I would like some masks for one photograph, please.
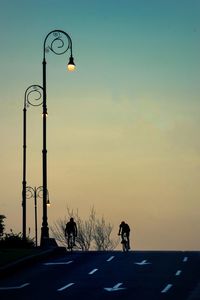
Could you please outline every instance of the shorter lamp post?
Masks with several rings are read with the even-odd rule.
[[[35,216],[35,243],[36,247],[38,246],[38,242],[37,235],[38,237],[37,228],[37,198],[39,198],[43,199],[43,186],[35,187],[27,186],[26,188],[26,192],[27,196],[26,197],[27,199],[34,198],[34,202]],[[46,205],[49,206],[50,206],[49,195],[48,190],[47,192],[47,196]]]
[[[26,149],[27,147],[26,142],[27,128],[26,130],[27,124],[26,126],[27,114],[27,109],[30,105],[35,107],[39,106],[43,103],[42,96],[43,92],[43,88],[39,85],[31,85],[26,89],[24,97],[23,121],[23,171],[22,192],[22,229],[23,239],[26,239],[26,182]]]

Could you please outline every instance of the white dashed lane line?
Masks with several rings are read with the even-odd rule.
[[[107,259],[107,262],[109,262],[114,259],[115,256],[111,256],[111,257]]]
[[[58,291],[59,291],[59,292],[64,290],[70,287],[76,283],[70,283],[56,290]]]
[[[3,287],[0,287],[0,290],[10,290],[21,289],[31,284],[29,283],[25,283],[25,284],[18,286]]]
[[[184,257],[183,262],[187,262],[188,261],[188,257]]]
[[[167,284],[165,288],[160,292],[163,293],[167,293],[169,290],[173,285],[171,284]]]
[[[53,262],[45,263],[43,264],[47,266],[54,265],[67,265],[72,263],[74,261],[68,261],[66,262]]]
[[[98,272],[98,269],[94,269],[87,274],[91,275],[94,274],[97,270]]]
[[[182,271],[180,270],[176,270],[178,271],[174,274],[177,276],[179,276],[180,275]]]

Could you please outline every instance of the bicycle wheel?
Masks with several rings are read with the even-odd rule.
[[[127,239],[124,239],[122,242],[122,248],[123,252],[127,252],[129,250],[128,243]]]
[[[124,251],[128,252],[129,251],[128,242],[129,241],[126,241],[125,246],[126,250]]]
[[[69,249],[72,253],[73,249],[73,238],[72,234],[70,234],[69,238],[68,247],[69,245]]]

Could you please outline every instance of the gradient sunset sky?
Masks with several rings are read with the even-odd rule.
[[[0,214],[6,215],[6,230],[13,229],[16,233],[22,230],[21,214],[22,174],[22,117],[25,88],[33,84],[42,84],[42,54],[44,38],[51,30],[59,29],[67,32],[72,37],[74,57],[77,68],[73,74],[66,71],[69,54],[58,56],[51,53],[47,54],[47,92],[48,118],[47,122],[48,176],[48,188],[52,205],[48,212],[50,227],[57,219],[65,217],[67,205],[77,210],[84,219],[93,205],[99,217],[103,216],[114,225],[113,235],[117,235],[119,223],[123,220],[128,222],[132,231],[132,247],[136,249],[176,249],[187,250],[200,249],[200,90],[200,0],[194,0],[33,0],[0,0],[0,35],[1,39],[0,54],[1,63],[0,74],[1,90],[0,131],[1,137],[0,160],[1,171],[0,176]],[[27,114],[27,184],[33,186],[42,186],[42,108],[29,107]],[[34,235],[34,201],[30,198],[27,205],[27,227],[31,227],[31,234]],[[39,219],[39,229],[41,226],[41,215],[42,203],[38,199]]]

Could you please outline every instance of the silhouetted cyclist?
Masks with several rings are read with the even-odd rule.
[[[128,247],[129,250],[130,248],[130,238],[129,240],[130,232],[130,228],[128,224],[123,221],[122,221],[120,225],[119,226],[119,231],[118,235],[121,235],[122,239],[122,243],[123,243],[124,237],[125,236],[127,237]]]
[[[68,247],[68,248],[70,247],[69,242],[69,238],[71,233],[73,236],[73,244],[75,247],[75,237],[77,237],[77,227],[76,223],[75,223],[73,218],[70,218],[70,221],[66,224],[65,233],[65,237],[67,237]]]

